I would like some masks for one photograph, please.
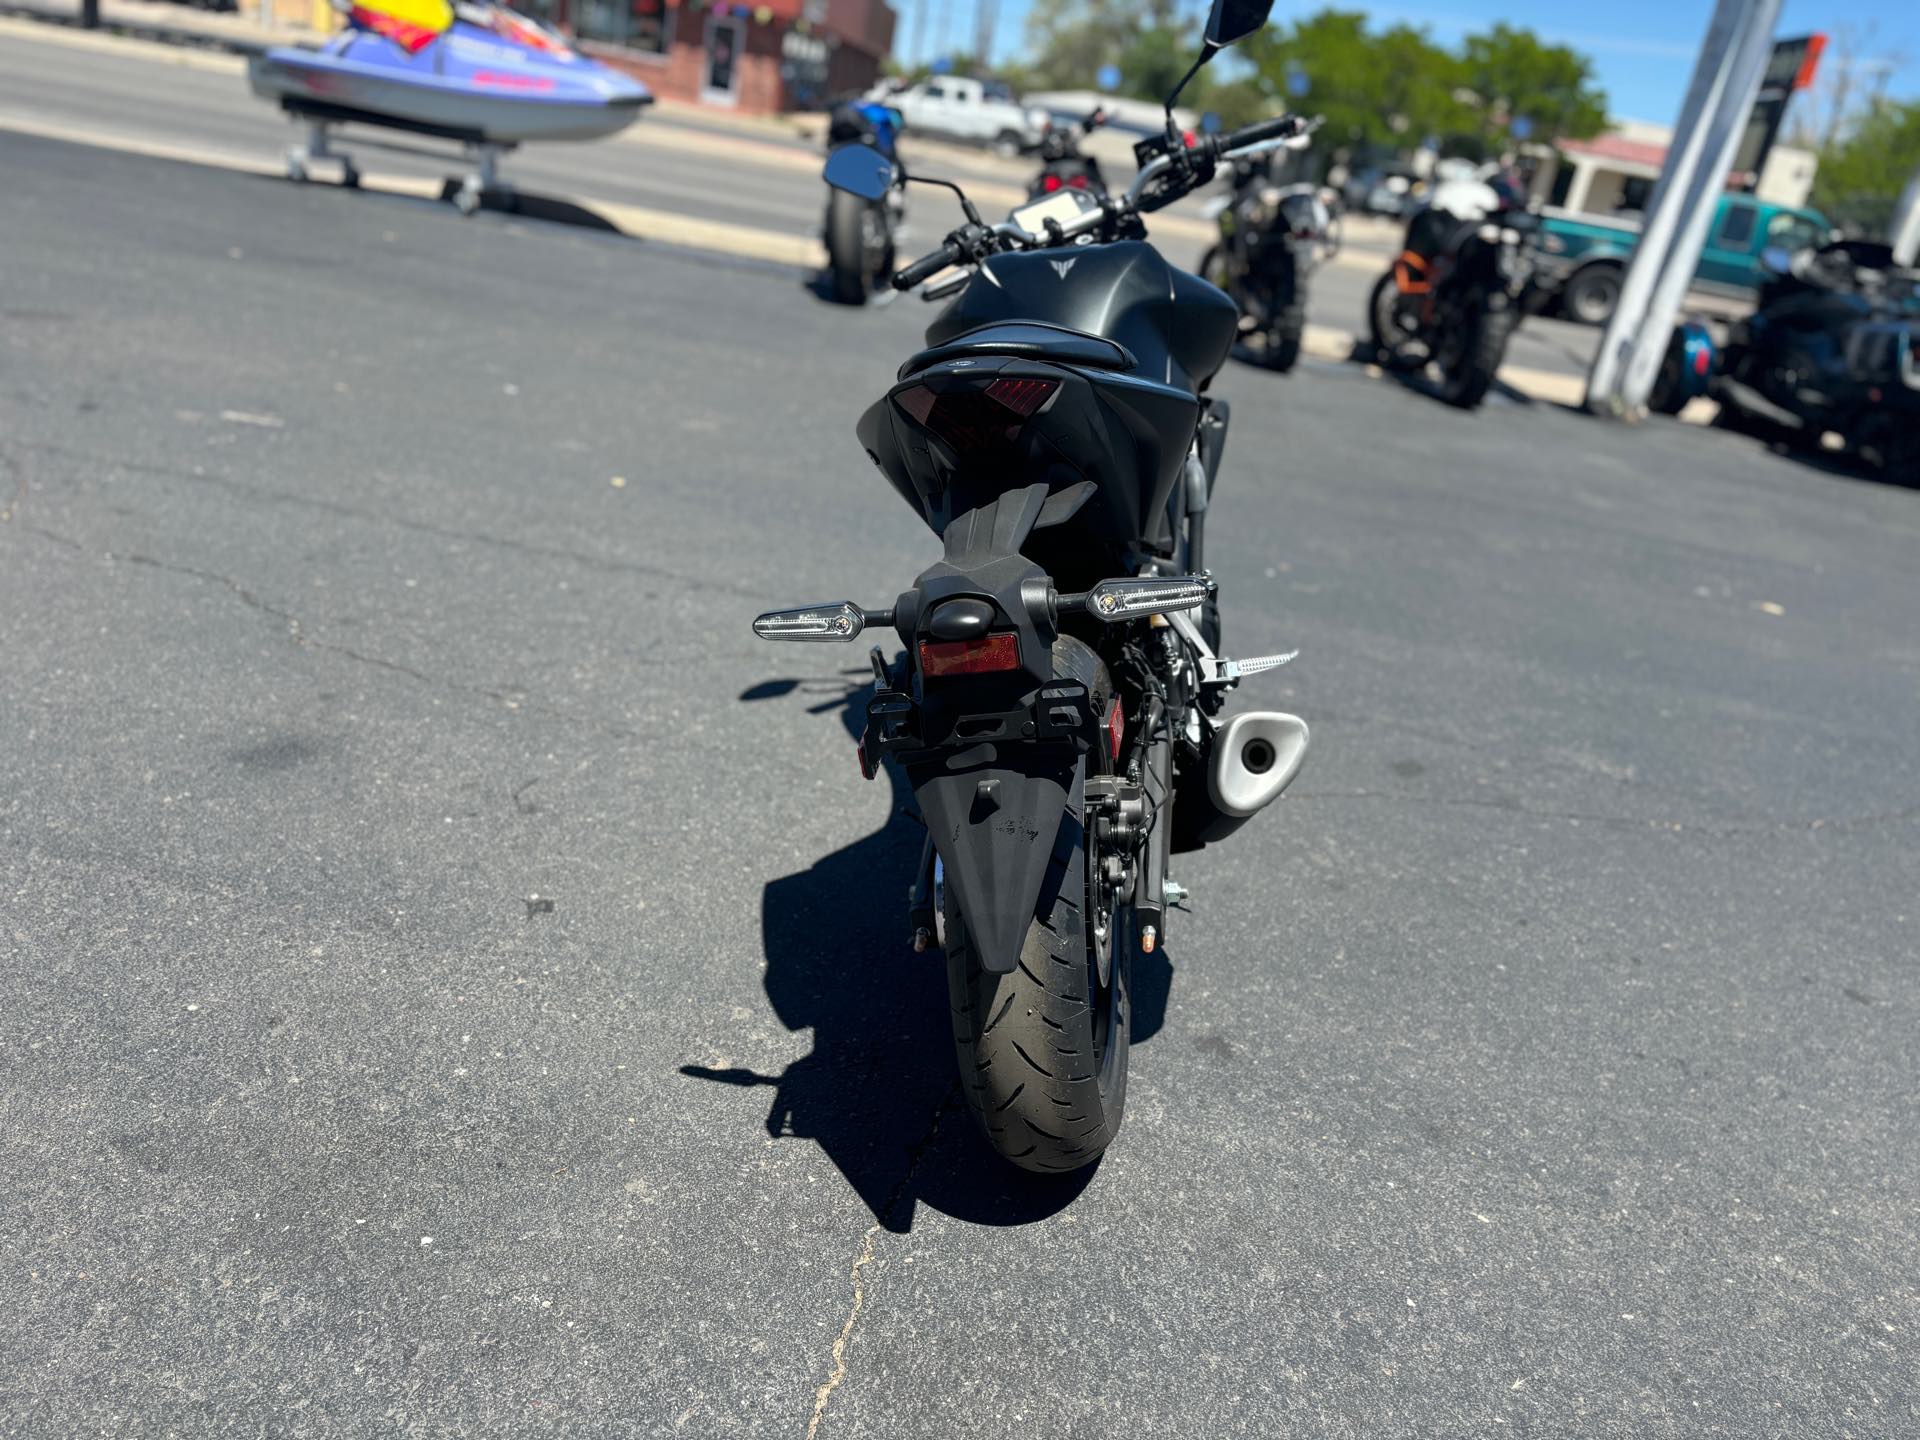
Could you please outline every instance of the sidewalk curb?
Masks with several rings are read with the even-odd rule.
[[[103,13],[99,27],[89,30],[80,25],[78,14],[67,14],[9,0],[0,0],[0,18],[28,22],[74,32],[78,35],[113,40],[138,41],[245,56],[258,55],[273,46],[311,37],[314,32],[285,30],[263,31],[255,38],[224,34],[211,28],[117,19]]]

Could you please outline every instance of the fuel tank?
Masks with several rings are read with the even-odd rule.
[[[942,345],[979,326],[1014,320],[1040,321],[1101,336],[1123,345],[1139,360],[1135,375],[1199,393],[1227,359],[1237,336],[1238,314],[1233,302],[1213,285],[1168,263],[1153,246],[1139,241],[1007,253],[988,258],[974,279],[928,327],[928,346]]]

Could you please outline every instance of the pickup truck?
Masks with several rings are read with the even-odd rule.
[[[1552,209],[1545,211],[1536,242],[1536,294],[1544,308],[1556,304],[1565,317],[1587,324],[1602,324],[1610,317],[1620,293],[1622,278],[1642,231],[1639,219],[1617,219]],[[1739,298],[1752,298],[1767,275],[1761,264],[1762,251],[1773,245],[1795,251],[1827,242],[1833,228],[1819,212],[1775,205],[1741,193],[1722,196],[1710,228],[1694,283],[1698,289]]]
[[[909,130],[990,146],[995,152],[1009,157],[1038,146],[1045,134],[1049,118],[1043,109],[1024,107],[1012,100],[1001,86],[991,86],[976,79],[950,76],[936,76],[888,95],[885,100],[900,111]]]

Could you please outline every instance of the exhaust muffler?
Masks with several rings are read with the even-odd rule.
[[[1204,796],[1190,793],[1175,805],[1176,850],[1192,849],[1226,838],[1280,796],[1299,773],[1308,747],[1309,728],[1301,718],[1282,712],[1249,712],[1232,717],[1214,733],[1207,757],[1207,778]]]

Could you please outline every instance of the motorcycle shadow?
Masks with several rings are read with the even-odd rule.
[[[1350,362],[1377,367],[1383,377],[1414,393],[1442,404],[1447,403],[1440,381],[1431,367],[1426,365],[1416,367],[1395,363],[1370,346],[1358,342],[1350,358]],[[1496,375],[1487,394],[1487,399],[1499,398],[1510,404],[1531,409],[1539,402]]]
[[[1037,1177],[1003,1162],[991,1152],[959,1095],[942,957],[937,951],[914,954],[906,930],[905,900],[925,836],[904,782],[887,766],[892,801],[887,825],[795,873],[769,882],[762,895],[766,998],[788,1030],[812,1029],[813,1049],[776,1076],[687,1064],[681,1074],[722,1084],[772,1088],[766,1133],[817,1142],[880,1224],[897,1233],[910,1231],[919,1204],[974,1224],[1018,1225],[1049,1217],[1071,1203],[1094,1178],[1098,1165],[1065,1177]],[[800,697],[812,716],[837,716],[851,737],[860,733],[870,686],[865,680],[834,676],[764,682],[740,696],[747,703]],[[1162,952],[1136,976],[1132,1042],[1147,1040],[1162,1024],[1173,969]]]
[[[872,293],[857,301],[841,300],[835,291],[830,269],[822,268],[802,281],[802,287],[823,303],[847,309],[881,308],[892,303],[896,297],[894,292],[887,290]]]

